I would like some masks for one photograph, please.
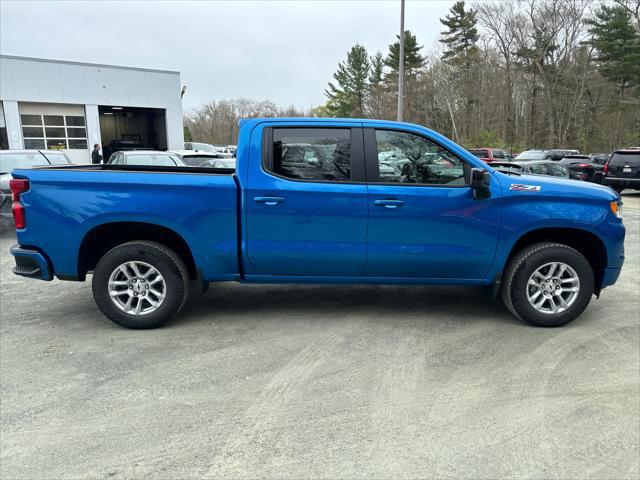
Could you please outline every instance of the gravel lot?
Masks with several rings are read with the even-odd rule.
[[[1,381],[0,478],[16,478],[309,478],[399,478],[640,478],[640,194],[624,194],[628,258],[618,284],[604,291],[578,320],[563,328],[550,330],[523,326],[479,289],[428,287],[214,285],[206,296],[191,302],[168,328],[152,331],[129,331],[111,324],[94,306],[89,283],[43,282],[22,279],[10,273],[9,236],[0,240],[0,369]]]

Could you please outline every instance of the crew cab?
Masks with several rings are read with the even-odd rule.
[[[500,173],[444,136],[416,124],[350,119],[269,119],[241,121],[236,169],[126,165],[100,165],[15,169],[11,185],[18,243],[10,249],[15,258],[14,274],[45,280],[58,279],[82,281],[92,273],[92,293],[99,309],[115,323],[132,329],[162,326],[180,310],[189,296],[203,291],[212,282],[235,281],[247,283],[334,283],[482,285],[499,294],[512,314],[535,326],[560,326],[579,316],[593,297],[616,281],[623,265],[625,229],[621,217],[621,197],[608,187],[548,177]],[[383,165],[389,165],[395,173],[382,176]]]

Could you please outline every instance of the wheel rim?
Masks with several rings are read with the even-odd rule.
[[[528,301],[536,311],[546,314],[557,314],[566,311],[577,299],[580,289],[580,283],[579,278],[575,270],[570,266],[561,262],[551,262],[543,265],[534,271],[528,280],[527,289],[527,293]]]
[[[111,300],[121,311],[136,316],[149,314],[158,310],[164,301],[167,292],[165,280],[159,271],[153,266],[145,262],[137,261],[128,261],[115,268],[109,278],[108,289]]]

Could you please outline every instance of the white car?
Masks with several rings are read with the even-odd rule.
[[[188,150],[178,150],[170,152],[178,155],[187,166],[200,166],[207,161],[221,159],[221,155],[218,153],[205,152]]]
[[[53,150],[37,150],[0,150],[0,229],[4,226],[9,226],[13,224],[11,207],[12,203],[12,197],[9,184],[12,177],[10,173],[14,168],[26,168],[47,165],[67,165],[71,163],[69,159],[64,152]]]
[[[184,146],[184,150],[199,152],[203,152],[216,153],[217,151],[216,147],[210,144],[197,142],[185,142]]]
[[[204,162],[199,166],[205,167],[218,168],[235,169],[236,165],[236,158],[218,158],[216,159],[209,159]]]
[[[170,152],[160,151],[132,150],[134,151],[124,151],[114,152],[109,159],[108,165],[150,166],[158,166],[181,167],[187,166],[179,156]]]

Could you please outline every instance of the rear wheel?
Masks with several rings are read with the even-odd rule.
[[[514,315],[528,323],[537,326],[554,327],[563,325],[573,320],[582,313],[590,301],[594,288],[594,275],[590,263],[580,252],[566,245],[554,243],[540,243],[527,247],[513,258],[507,268],[502,289],[502,297],[506,306]]]
[[[180,311],[187,298],[189,283],[189,277],[183,261],[171,250],[159,243],[144,241],[133,241],[115,247],[102,257],[95,268],[92,284],[93,295],[97,305],[104,314],[116,324],[133,329],[155,328],[163,325]]]

